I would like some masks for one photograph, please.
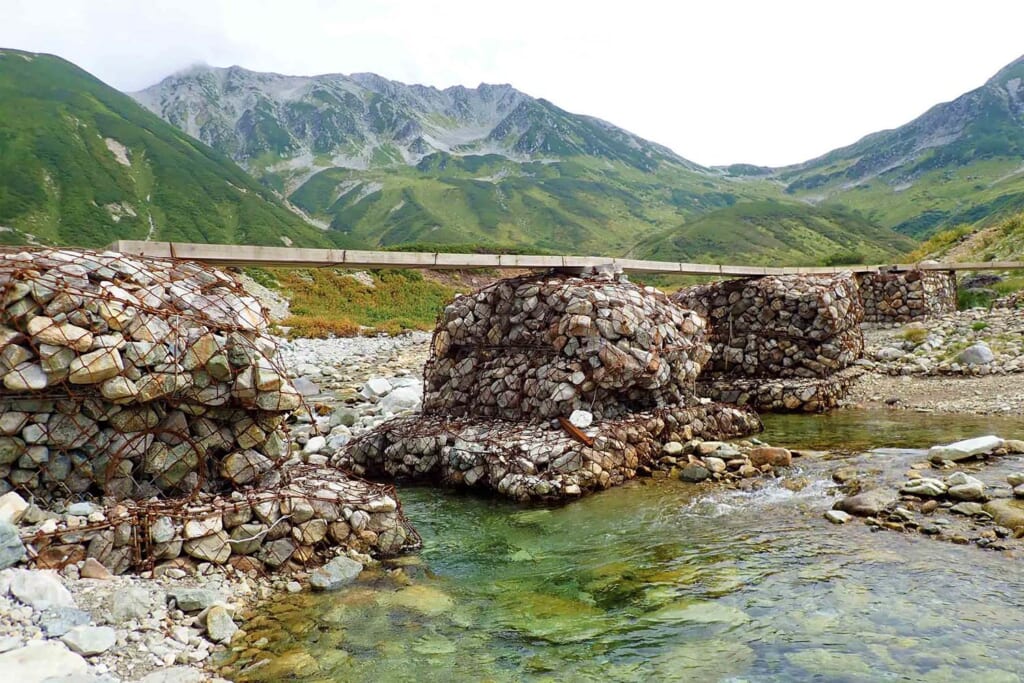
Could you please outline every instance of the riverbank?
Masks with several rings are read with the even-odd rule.
[[[168,600],[172,592],[186,586],[210,591],[239,628],[237,642],[252,644],[245,615],[290,593],[308,590],[307,573],[267,576],[201,563],[152,578],[121,576],[106,579],[82,578],[86,566],[80,561],[54,577],[70,593],[74,611],[60,612],[56,627],[113,628],[113,636],[103,631],[107,649],[81,658],[55,636],[33,655],[43,661],[54,659],[56,650],[73,669],[88,661],[84,681],[204,681],[212,660],[228,655],[226,644],[206,632],[206,606],[186,612]],[[422,388],[422,368],[429,352],[430,334],[415,333],[396,337],[361,337],[317,340],[299,339],[281,342],[280,357],[313,408],[312,414],[300,414],[291,431],[301,449],[296,455],[304,464],[323,464],[347,442],[393,416],[418,409]],[[870,365],[850,396],[849,404],[964,415],[1018,415],[1024,412],[1024,394],[1020,382],[1021,374],[891,374]],[[55,617],[45,609],[36,609],[10,596],[0,598],[0,650],[11,650],[51,633],[43,630]],[[902,328],[869,330],[869,354],[904,341]],[[136,596],[131,618],[117,617],[111,607],[119,596]],[[0,595],[7,596],[13,573],[9,570],[0,577]],[[369,572],[396,581],[394,568]],[[979,320],[964,316],[959,329],[969,329]],[[950,333],[951,343],[963,344],[964,338]],[[942,346],[936,345],[931,352],[942,355]],[[774,439],[781,446],[793,446],[785,440]],[[797,419],[814,421],[818,418],[804,416]],[[896,418],[900,411],[885,410]],[[869,468],[864,481],[873,477]]]

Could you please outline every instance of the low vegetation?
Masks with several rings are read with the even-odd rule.
[[[405,331],[432,329],[439,313],[447,302],[459,292],[454,287],[426,279],[418,270],[381,270],[357,275],[350,271],[326,268],[295,270],[271,270],[257,278],[260,283],[279,290],[291,300],[291,316],[280,323],[282,327],[291,328],[290,335],[306,337],[348,336],[379,333],[397,334]]]

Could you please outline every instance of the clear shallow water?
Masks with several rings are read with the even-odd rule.
[[[425,539],[421,555],[400,560],[402,571],[366,576],[345,592],[283,596],[246,624],[248,648],[228,656],[229,676],[239,680],[377,681],[706,681],[1024,681],[1024,558],[893,533],[873,533],[861,524],[833,527],[821,517],[834,500],[827,474],[842,463],[876,469],[883,478],[895,476],[920,456],[911,451],[855,455],[872,447],[914,448],[990,432],[1024,435],[1024,419],[955,418],[908,413],[846,412],[823,417],[770,416],[764,440],[781,446],[849,451],[852,455],[802,458],[789,479],[803,478],[806,486],[794,492],[775,483],[751,493],[700,488],[672,480],[640,480],[557,509],[532,508],[409,486],[400,491],[406,512]]]

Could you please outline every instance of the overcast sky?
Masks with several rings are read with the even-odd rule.
[[[455,84],[508,83],[569,110],[597,116],[671,148],[701,164],[749,163],[779,165],[806,160],[877,130],[901,125],[934,105],[980,85],[997,70],[1024,53],[1024,1],[859,0],[855,2],[763,0],[648,1],[488,0],[289,0],[283,3],[258,0],[3,0],[0,46],[57,53],[123,91],[140,89],[194,62],[295,74],[371,71],[392,79],[444,87]]]

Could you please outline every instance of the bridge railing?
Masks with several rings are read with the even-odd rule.
[[[130,255],[193,260],[219,266],[308,267],[340,267],[354,269],[396,268],[409,269],[469,269],[476,268],[571,269],[608,265],[630,272],[744,277],[769,275],[922,270],[948,271],[953,270],[987,271],[1024,269],[1023,261],[1001,261],[966,263],[940,263],[929,261],[917,263],[865,265],[776,267],[689,263],[587,256],[476,254],[351,250],[121,240],[109,245],[108,250]]]

